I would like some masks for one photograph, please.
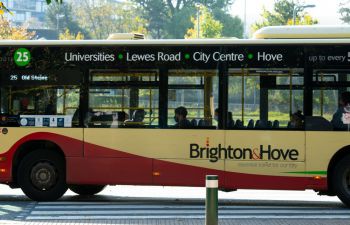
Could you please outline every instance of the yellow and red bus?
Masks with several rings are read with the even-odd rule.
[[[112,40],[90,41],[0,41],[0,103],[1,107],[0,124],[0,182],[22,190],[32,200],[54,200],[60,198],[68,188],[79,194],[90,195],[98,193],[106,185],[204,186],[205,174],[219,174],[219,186],[221,190],[254,189],[298,190],[313,189],[321,194],[337,195],[346,205],[350,205],[350,134],[346,120],[341,120],[343,127],[334,127],[331,121],[339,107],[337,99],[350,89],[350,28],[321,28],[314,34],[307,36],[306,32],[316,28],[286,28],[259,31],[256,39],[243,40],[233,39],[203,40]],[[185,107],[190,126],[179,128],[174,121],[175,109],[181,106]],[[296,116],[300,123],[292,122]],[[283,39],[276,39],[276,33]]]

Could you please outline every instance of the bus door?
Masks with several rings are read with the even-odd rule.
[[[192,69],[175,69],[167,71],[168,79],[167,85],[160,87],[166,89],[167,93],[167,115],[166,128],[161,131],[157,137],[152,139],[155,144],[163,147],[155,153],[157,156],[154,162],[154,184],[159,185],[205,186],[205,176],[208,174],[215,174],[219,175],[219,185],[224,187],[224,159],[219,156],[219,150],[224,147],[224,130],[217,130],[217,114],[215,117],[215,109],[218,108],[218,70]],[[186,112],[186,120],[182,120],[177,115],[177,110],[182,118]]]
[[[266,182],[270,182],[269,189],[303,189],[306,182],[302,179],[292,179],[297,175],[302,174],[305,170],[305,141],[303,107],[303,69],[297,68],[279,68],[269,69],[263,68],[235,69],[229,69],[228,88],[228,118],[226,127],[225,146],[228,152],[225,163],[225,169],[227,173],[227,188],[267,188]]]
[[[159,74],[157,70],[127,70],[123,71],[115,70],[110,70],[104,71],[98,70],[90,71],[90,82],[88,100],[88,109],[85,113],[84,148],[85,159],[90,161],[87,165],[92,165],[91,171],[96,175],[87,175],[91,178],[90,182],[98,183],[121,184],[151,184],[152,180],[152,160],[154,153],[162,149],[154,143],[155,135],[154,133],[159,123]]]
[[[346,66],[341,66],[319,65],[312,68],[312,97],[309,104],[312,115],[307,119],[306,134],[306,148],[308,149],[306,157],[309,159],[306,166],[306,171],[314,171],[314,176],[325,176],[327,173],[328,166],[331,159],[336,152],[344,147],[349,145],[349,125],[343,123],[343,114],[347,114],[350,109],[341,104],[340,100],[343,93],[350,91],[350,67]],[[347,60],[345,64],[349,64]]]

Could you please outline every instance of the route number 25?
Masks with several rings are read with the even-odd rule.
[[[28,49],[24,48],[20,48],[16,50],[14,54],[14,59],[15,63],[19,66],[25,66],[29,64],[31,57],[30,51]]]

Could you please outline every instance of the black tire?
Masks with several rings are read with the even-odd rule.
[[[336,164],[333,170],[333,172],[331,182],[336,194],[341,201],[348,207],[350,207],[350,155],[347,155]]]
[[[84,196],[89,196],[94,195],[102,191],[105,187],[105,185],[70,185],[69,188],[72,191],[77,194]]]
[[[59,153],[47,150],[36,150],[26,155],[21,161],[17,173],[18,183],[24,193],[31,199],[37,201],[51,201],[59,199],[67,190],[64,157],[59,154]]]

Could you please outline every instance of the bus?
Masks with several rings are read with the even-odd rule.
[[[242,189],[299,190],[310,189],[324,195],[337,195],[346,205],[350,206],[350,139],[347,105],[339,107],[339,98],[350,91],[350,27],[304,27],[265,28],[257,33],[255,39],[141,40],[32,41],[0,41],[0,56],[0,182],[14,188],[21,188],[29,198],[38,201],[57,200],[69,189],[80,195],[95,195],[108,185],[204,186],[206,174],[219,175],[219,189],[226,191]],[[335,126],[333,122],[337,109],[341,113],[341,127]],[[182,118],[187,120],[186,127],[179,126],[178,117],[179,106]]]

